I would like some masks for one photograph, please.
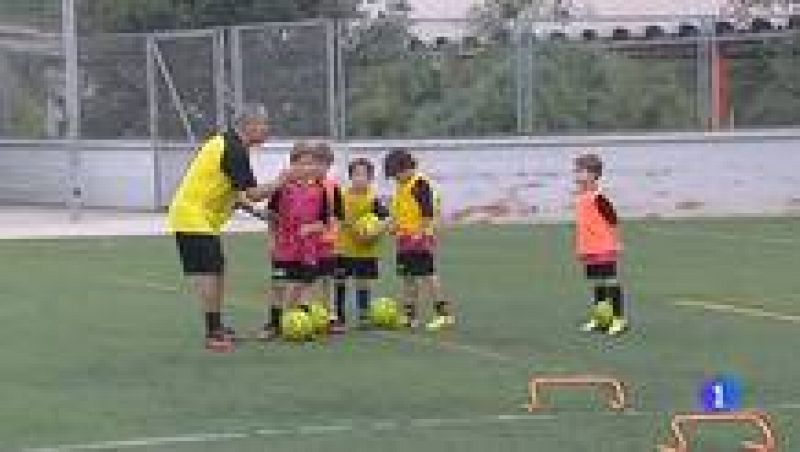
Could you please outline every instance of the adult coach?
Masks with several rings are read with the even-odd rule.
[[[205,316],[206,330],[206,349],[217,352],[230,352],[234,350],[233,339],[224,333],[221,315],[224,292],[224,273],[225,261],[220,234],[238,205],[253,208],[252,204],[270,196],[287,174],[283,174],[271,184],[257,185],[250,162],[250,151],[268,139],[268,119],[263,107],[247,106],[237,119],[233,129],[211,136],[200,147],[185,174],[170,205],[168,217],[168,227],[175,236],[183,270],[195,292],[201,301]]]

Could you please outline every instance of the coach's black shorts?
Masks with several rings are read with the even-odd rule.
[[[320,259],[317,268],[317,277],[331,277],[335,276],[339,262],[338,263],[339,257],[337,256],[328,256]]]
[[[605,280],[617,278],[617,262],[604,262],[606,263],[586,264],[585,270],[586,278],[590,280]]]
[[[316,266],[311,265],[299,262],[272,261],[272,280],[277,281],[300,283],[313,283],[318,276],[318,270]]]
[[[178,250],[184,273],[188,275],[197,274],[223,274],[225,263],[221,239],[219,235],[179,233],[175,234]]]
[[[336,272],[335,276],[339,279],[353,278],[360,280],[375,280],[379,278],[379,265],[378,258],[374,257],[348,257],[340,256],[337,261]]]
[[[396,255],[396,259],[397,275],[404,277],[422,277],[434,275],[436,271],[435,266],[435,259],[433,253],[425,251],[413,251],[411,252],[401,252]]]

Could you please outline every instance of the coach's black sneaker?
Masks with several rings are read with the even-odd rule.
[[[239,340],[239,338],[237,335],[235,328],[231,325],[223,325],[222,332],[223,337],[230,340],[235,342]]]

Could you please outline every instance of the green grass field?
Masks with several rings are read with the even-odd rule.
[[[460,302],[460,329],[446,336],[400,333],[356,333],[327,344],[246,344],[233,355],[211,355],[202,349],[200,316],[194,300],[183,290],[172,240],[166,237],[12,241],[0,241],[0,253],[5,263],[0,279],[2,329],[0,333],[0,450],[51,447],[56,450],[120,449],[166,451],[442,451],[651,451],[666,436],[669,413],[693,409],[696,389],[703,377],[722,371],[737,373],[745,382],[745,406],[767,409],[774,417],[785,451],[800,451],[800,259],[800,218],[629,222],[625,226],[626,257],[625,271],[634,329],[622,338],[613,339],[577,332],[587,307],[587,291],[571,253],[569,226],[462,227],[445,233],[442,266],[443,279]],[[532,418],[523,412],[527,379],[534,374],[589,372],[617,374],[630,382],[635,412],[620,415],[607,412],[589,392],[558,392],[549,397],[553,410]],[[267,269],[260,235],[228,236],[229,302],[240,330],[260,323]],[[702,431],[698,451],[730,451],[753,434],[747,429],[716,427]],[[394,278],[387,278],[380,293],[387,294],[395,287]],[[719,310],[703,309],[710,304],[725,305]]]

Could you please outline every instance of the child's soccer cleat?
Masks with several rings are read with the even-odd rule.
[[[206,338],[205,345],[206,350],[217,353],[231,353],[235,351],[235,346],[234,342],[230,339],[223,336],[211,336]]]
[[[627,321],[623,318],[615,318],[612,322],[607,331],[610,336],[615,336],[623,333],[628,330],[629,326]]]
[[[346,333],[347,332],[347,328],[345,324],[346,323],[341,322],[337,320],[338,321],[332,321],[329,326],[329,333],[333,335],[341,335]]]
[[[275,340],[279,338],[279,333],[276,329],[266,325],[262,326],[264,327],[259,328],[254,332],[253,337],[254,340],[264,342],[269,342]]]
[[[412,319],[406,316],[400,316],[398,320],[398,325],[403,328],[414,330],[419,329],[421,322],[417,319]]]
[[[580,328],[582,332],[591,332],[603,330],[599,322],[595,319],[590,319],[590,320],[583,324]]]
[[[455,325],[456,321],[454,316],[445,315],[438,316],[426,325],[426,330],[431,331],[439,331],[446,328],[449,328]]]
[[[238,337],[235,328],[229,325],[225,325],[227,326],[223,326],[222,332],[222,336],[226,339],[234,342],[238,340]]]

